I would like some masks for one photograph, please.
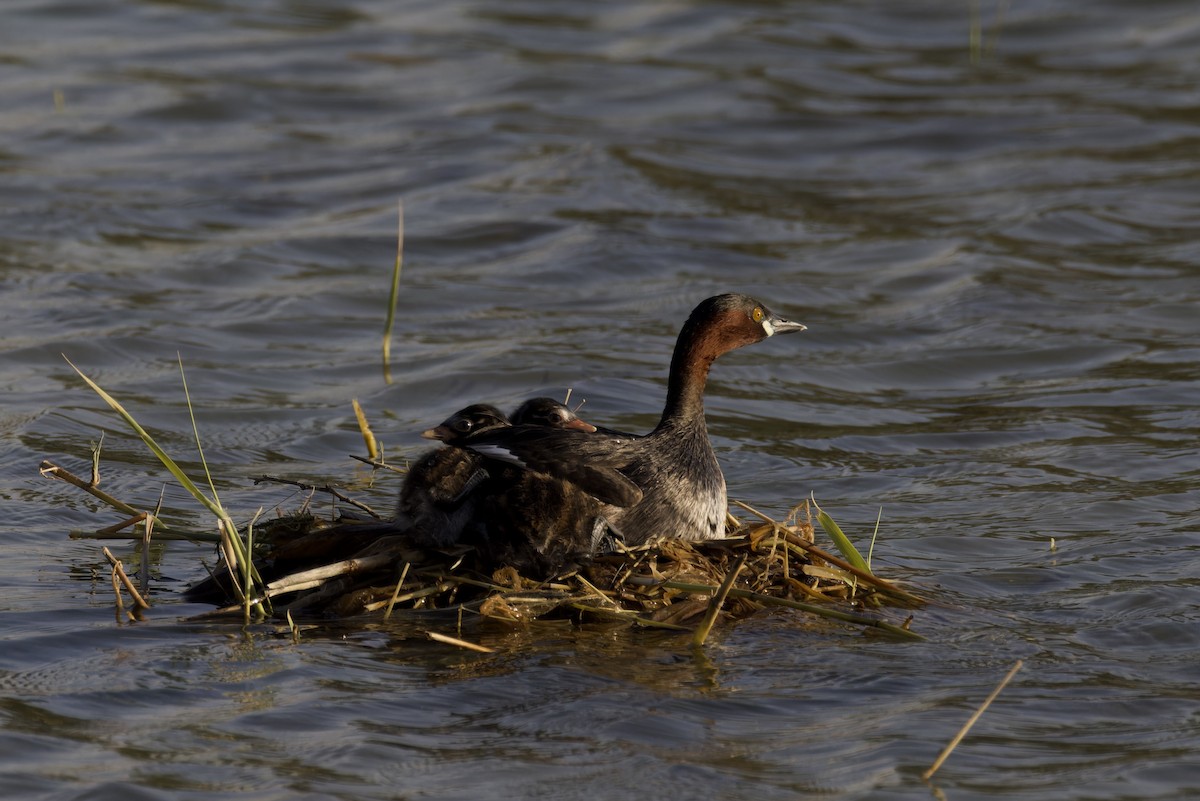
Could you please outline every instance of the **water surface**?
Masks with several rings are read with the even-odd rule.
[[[979,47],[972,48],[970,4],[778,3],[164,2],[26,0],[7,7],[0,42],[0,388],[0,494],[7,512],[0,606],[0,787],[9,798],[284,799],[626,797],[908,799],[932,796],[918,775],[1017,658],[1026,665],[934,780],[946,799],[1184,799],[1200,793],[1198,693],[1200,300],[1200,16],[1187,2],[981,4]],[[756,295],[810,330],[740,351],[716,364],[708,396],[708,423],[733,495],[780,516],[811,492],[861,541],[883,508],[875,567],[935,597],[913,622],[928,640],[904,645],[776,611],[719,631],[701,652],[666,634],[554,625],[512,630],[469,622],[466,635],[498,650],[477,656],[425,641],[420,620],[311,630],[296,644],[272,630],[197,623],[175,592],[202,574],[207,549],[171,543],[152,550],[156,607],[136,625],[116,617],[100,544],[65,535],[116,523],[116,516],[79,492],[36,475],[45,456],[86,474],[90,443],[104,434],[103,488],[152,508],[167,475],[63,361],[62,353],[122,400],[189,467],[196,465],[176,358],[181,357],[222,500],[245,516],[297,498],[249,480],[262,472],[344,483],[384,508],[397,488],[346,457],[362,449],[349,401],[359,398],[394,459],[420,453],[419,431],[471,400],[502,404],[572,388],[596,422],[645,431],[657,420],[673,336],[696,301],[731,289]],[[390,386],[382,379],[379,346],[400,199],[406,208],[405,266]],[[180,488],[165,485],[167,515],[193,526],[209,524]],[[117,542],[118,556],[138,565],[136,548]]]

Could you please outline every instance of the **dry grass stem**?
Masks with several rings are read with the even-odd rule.
[[[392,381],[390,366],[391,360],[391,343],[399,292],[400,279],[403,264],[404,224],[404,208],[401,201],[398,205],[397,238],[397,249],[392,276],[392,280],[382,344],[382,351],[383,371],[385,384],[390,385]]]
[[[696,646],[702,646],[716,621],[723,605],[740,573],[745,566],[748,554],[742,553],[738,558],[734,565],[710,600],[708,609],[704,618],[694,632],[692,642]]]
[[[735,499],[730,499],[730,503],[737,506],[750,513],[767,523],[774,525],[776,521],[766,514],[756,509],[745,502]],[[736,528],[742,524],[735,518],[730,513],[727,517],[727,524],[731,523]]]
[[[372,569],[392,563],[393,557],[389,554],[381,554],[360,559],[351,559],[293,574],[284,579],[268,583],[266,587],[268,597],[319,586],[329,579]]]
[[[494,653],[495,649],[469,642],[465,640],[431,631],[427,631],[426,634],[432,640],[443,643],[486,654]]]
[[[84,490],[109,506],[128,515],[137,516],[145,513],[129,505],[98,489],[95,483],[87,482],[49,460],[42,460],[38,471],[44,476],[58,479]],[[98,474],[95,467],[93,473],[94,478]]]
[[[370,459],[375,460],[379,458],[380,454],[380,447],[367,419],[365,413],[356,397],[352,401],[352,405],[360,431]]]
[[[150,605],[139,592],[125,572],[121,561],[114,556],[108,548],[104,546],[103,553],[112,567],[114,575],[118,578],[121,584],[130,595],[137,609],[149,609]],[[118,590],[118,603],[120,603],[120,595]],[[116,580],[114,580],[114,589],[116,586]]]
[[[407,467],[401,467],[376,459],[368,458],[353,454],[348,454],[349,458],[362,462],[376,469],[382,469],[391,471],[396,473],[403,474],[407,473]]]
[[[109,527],[98,531],[95,535],[116,535],[120,533],[120,539],[130,539],[132,535],[124,530],[142,523],[150,517],[149,513],[145,512],[141,512],[133,517]]]
[[[92,449],[91,454],[91,476],[90,485],[93,487],[98,487],[100,482],[99,465],[104,436],[102,431],[99,440]]]
[[[140,575],[141,590],[143,594],[149,594],[149,585],[150,573],[149,569],[150,559],[150,545],[153,533],[154,522],[157,519],[155,515],[146,515],[144,519],[144,533],[141,543],[142,547],[141,560],[142,569]],[[161,507],[162,498],[160,494],[159,507]]]
[[[298,481],[264,474],[254,479],[254,484],[267,483],[273,483],[293,486],[308,491],[323,492],[346,504],[362,510],[376,520],[382,520],[382,516],[365,503],[352,498],[329,484],[319,486]]]
[[[1017,660],[1016,662],[975,712],[971,716],[937,757],[933,765],[921,775],[924,780],[930,779],[1000,693],[1023,666],[1023,660]]]
[[[391,615],[411,566],[411,562],[405,562],[394,592],[385,609],[384,620],[389,620]]]

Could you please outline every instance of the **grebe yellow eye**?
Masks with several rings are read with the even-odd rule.
[[[752,313],[752,318],[754,322],[759,323],[763,321],[764,317],[764,313],[761,307],[755,307]]]

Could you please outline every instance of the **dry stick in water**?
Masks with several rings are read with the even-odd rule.
[[[136,516],[143,513],[133,507],[115,498],[100,490],[93,484],[83,480],[61,467],[48,460],[43,460],[40,465],[39,470],[42,475],[59,479],[71,484],[87,492],[112,507],[127,514]]]
[[[408,472],[407,467],[400,467],[381,461],[367,458],[353,454],[348,454],[349,458],[357,460],[377,469],[385,469],[397,473],[404,474]]]
[[[717,591],[712,597],[705,617],[693,634],[692,643],[695,647],[703,645],[715,622],[720,611],[747,559],[747,554],[742,554],[727,575]]]
[[[160,495],[153,513],[147,514],[144,523],[144,535],[142,539],[142,565],[141,578],[142,590],[143,594],[149,594],[150,587],[149,583],[150,579],[150,544],[154,531],[154,527],[159,518],[165,495],[165,484],[160,490]]]
[[[398,206],[397,250],[392,279],[392,283],[382,345],[383,368],[385,384],[390,385],[392,381],[390,366],[390,353],[392,332],[395,316],[395,311],[398,299],[399,285],[403,259],[404,221],[404,210],[402,201]]]
[[[330,485],[318,486],[294,480],[264,474],[252,480],[256,485],[264,482],[275,483],[294,486],[307,491],[319,491],[324,492],[343,502],[360,509],[376,519],[382,519],[381,515],[376,512],[368,505],[351,498]]]
[[[130,539],[131,535],[124,530],[142,523],[149,517],[149,513],[145,512],[141,512],[133,517],[103,529],[98,530],[88,535],[98,538],[110,538]]]
[[[239,559],[232,541],[232,537],[224,521],[219,519],[218,528],[221,536],[220,543],[220,549],[225,561],[225,566],[231,582],[235,595],[240,601],[245,602],[249,599],[249,588],[244,588],[240,582]]]
[[[403,568],[395,589],[385,609],[384,616],[385,621],[390,619],[393,609],[409,571],[411,563],[406,561]]]
[[[103,547],[103,552],[106,558],[113,567],[114,572],[119,578],[121,582],[132,598],[137,608],[142,609],[149,609],[150,606],[138,591],[126,574],[123,568],[121,561],[116,558],[107,547]]]
[[[1023,659],[1017,661],[983,703],[967,721],[938,756],[932,766],[921,775],[924,780],[928,780],[940,767],[945,760],[961,741],[1003,689],[1023,666]]]
[[[377,441],[359,401],[355,397],[352,401],[352,406],[370,459],[375,460],[380,457],[380,449]]]
[[[267,584],[265,596],[269,597],[319,586],[330,579],[354,573],[377,569],[386,565],[395,557],[387,553],[350,559],[291,574]]]
[[[91,484],[94,488],[100,484],[99,468],[100,458],[104,435],[101,431],[100,441],[92,448],[91,459]]]
[[[147,515],[144,521],[144,534],[141,541],[142,563],[142,570],[140,571],[141,589],[143,593],[149,593],[149,582],[150,546],[154,522],[157,516],[151,515]],[[161,498],[160,496],[159,508],[161,508]]]
[[[300,637],[300,629],[293,619],[289,608],[286,612],[286,619],[292,638],[293,644],[298,644]]]
[[[68,534],[69,538],[75,540],[84,539],[128,540],[137,538],[125,530],[131,526],[142,522],[144,513],[140,513],[135,517],[107,528],[95,531],[87,531],[71,530]],[[211,544],[219,543],[219,535],[215,533],[194,531],[188,533],[168,532],[156,530],[155,537],[160,540],[199,542]],[[163,522],[157,521],[155,526],[161,526]]]
[[[115,565],[110,575],[112,586],[114,592],[116,609],[119,618],[119,613],[124,610],[124,605],[121,593],[121,585]]]
[[[432,640],[443,643],[453,645],[470,650],[482,653],[494,653],[495,649],[485,646],[473,643],[454,637],[431,631],[426,631],[427,636]]]

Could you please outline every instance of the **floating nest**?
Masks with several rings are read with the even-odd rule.
[[[261,602],[265,613],[278,617],[305,615],[344,619],[364,615],[401,615],[407,610],[453,610],[515,625],[539,619],[606,620],[637,626],[706,633],[717,620],[744,618],[768,606],[784,607],[909,638],[911,617],[890,623],[882,612],[882,607],[914,607],[922,599],[815,546],[811,519],[778,522],[739,503],[755,516],[746,523],[729,516],[729,538],[698,542],[665,540],[593,556],[544,581],[523,576],[509,566],[489,571],[469,548],[433,551],[421,549],[383,523],[343,521],[327,526],[307,514],[279,518],[263,532],[264,552],[258,565],[263,589],[251,598]],[[229,596],[228,568],[223,564],[214,569],[211,579],[188,591],[193,599],[213,601],[212,590]],[[244,616],[245,602],[220,607],[211,616]],[[337,556],[348,551],[356,552],[345,559]]]
[[[782,607],[905,639],[920,638],[908,628],[913,617],[903,610],[918,607],[923,599],[815,545],[810,505],[806,502],[782,523],[735,500],[734,506],[751,514],[744,522],[729,515],[725,539],[696,542],[665,540],[596,555],[542,581],[523,576],[509,566],[490,570],[468,547],[435,551],[420,548],[386,522],[342,519],[332,524],[304,510],[255,525],[252,570],[240,565],[227,537],[219,549],[222,556],[208,578],[183,593],[189,600],[213,603],[218,608],[200,617],[237,619],[374,618],[440,610],[513,625],[540,619],[620,622],[628,625],[687,631],[700,643],[718,621],[745,618],[766,607]],[[86,484],[51,463],[43,463],[43,473],[87,489]],[[114,536],[111,528],[95,535]]]

